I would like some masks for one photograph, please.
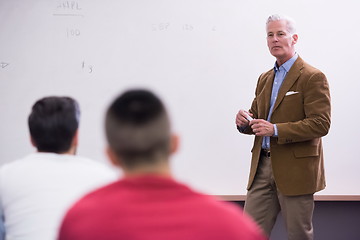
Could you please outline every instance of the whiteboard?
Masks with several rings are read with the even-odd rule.
[[[325,161],[327,188],[318,194],[360,195],[359,129],[356,123],[360,116],[360,109],[357,105],[360,86],[358,66],[360,32],[357,25],[360,21],[359,4],[356,0],[331,1],[319,0],[290,1],[286,0],[269,1],[231,0],[85,0],[71,1],[37,0],[0,0],[0,110],[1,116],[0,133],[0,164],[14,160],[36,150],[30,144],[27,126],[27,119],[31,106],[37,99],[51,95],[68,95],[78,99],[82,111],[79,154],[101,161],[107,162],[104,152],[105,142],[103,131],[104,112],[115,96],[129,88],[144,87],[155,91],[164,101],[170,113],[174,131],[180,135],[181,141],[180,151],[172,158],[172,168],[176,178],[206,193],[222,195],[245,195],[250,161],[250,151],[254,137],[239,134],[235,127],[235,115],[240,108],[249,108],[252,101],[258,76],[273,66],[275,60],[269,53],[266,45],[265,22],[268,15],[275,13],[283,13],[293,17],[297,22],[299,37],[297,51],[304,60],[323,71],[327,76],[331,87],[332,103],[332,125],[329,133],[324,139]]]

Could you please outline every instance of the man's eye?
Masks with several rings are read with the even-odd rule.
[[[282,32],[277,34],[279,35],[277,36],[284,36],[286,34]]]

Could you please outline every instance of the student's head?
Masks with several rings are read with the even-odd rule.
[[[33,106],[28,119],[28,123],[32,142],[39,152],[66,153],[70,151],[71,149],[76,148],[77,142],[77,131],[79,124],[80,110],[77,102],[73,99],[69,97],[46,97],[37,101]]]
[[[141,168],[148,168],[152,166],[160,166],[164,163],[167,164],[169,155],[175,150],[177,143],[175,143],[176,139],[171,133],[169,117],[161,100],[154,94],[147,90],[136,89],[125,92],[115,99],[108,109],[105,121],[105,129],[109,147],[108,151],[110,159],[114,162],[119,165],[125,170],[131,171]]]

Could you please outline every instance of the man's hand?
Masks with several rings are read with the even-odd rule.
[[[252,117],[253,117],[253,114],[250,113],[244,110],[241,110],[237,113],[236,118],[236,125],[240,127],[245,127],[249,125],[249,121],[246,117],[246,113],[247,114]]]
[[[273,124],[265,120],[261,119],[254,119],[249,123],[252,129],[252,130],[256,136],[273,136],[274,134],[274,128]]]

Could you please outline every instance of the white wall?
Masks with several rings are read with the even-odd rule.
[[[255,85],[259,75],[273,66],[275,59],[268,53],[265,36],[265,20],[271,13],[282,13],[292,16],[298,23],[299,42],[297,48],[301,57],[324,72],[327,76],[331,87],[333,111],[331,133],[324,138],[326,171],[328,187],[319,194],[360,194],[359,182],[360,156],[358,149],[360,132],[357,122],[360,116],[358,101],[360,81],[358,72],[359,39],[360,35],[357,25],[360,21],[359,4],[357,0],[329,1],[299,1],[279,0],[275,1],[225,0],[96,0],[62,1],[38,0],[0,0],[0,159],[1,164],[23,156],[35,150],[30,145],[26,121],[32,105],[39,98],[50,95],[69,95],[75,97],[80,103],[82,111],[79,154],[106,162],[104,154],[103,117],[105,109],[115,96],[126,89],[140,86],[152,89],[164,99],[171,114],[175,130],[180,134],[182,141],[180,152],[173,158],[173,169],[178,178],[203,191],[214,194],[244,194],[248,175],[251,148],[253,137],[239,134],[235,127],[235,115],[239,108],[248,108],[254,95]]]

